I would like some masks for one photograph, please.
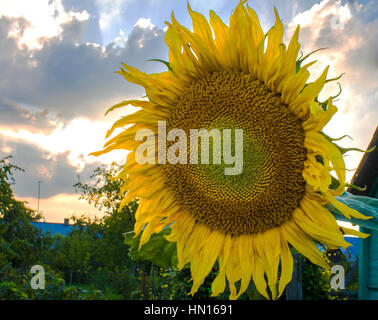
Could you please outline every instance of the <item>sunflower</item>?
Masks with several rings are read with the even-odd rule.
[[[255,12],[242,0],[234,10],[227,25],[211,10],[209,20],[188,6],[193,25],[193,32],[179,24],[173,15],[165,35],[165,41],[169,49],[168,71],[154,74],[147,74],[125,64],[118,72],[129,82],[144,86],[147,100],[126,100],[112,107],[108,111],[131,104],[141,109],[116,121],[107,134],[108,139],[116,128],[129,126],[107,142],[102,150],[92,154],[97,155],[117,149],[129,150],[123,170],[118,174],[117,179],[124,179],[122,207],[135,198],[139,199],[134,231],[137,235],[141,233],[140,246],[146,243],[153,233],[158,233],[169,225],[171,232],[166,239],[177,243],[178,269],[189,263],[193,282],[190,294],[194,295],[216,263],[219,271],[212,285],[212,297],[225,291],[227,279],[231,299],[237,299],[248,287],[251,279],[259,292],[269,299],[277,299],[291,280],[293,268],[292,246],[315,264],[329,268],[316,244],[332,249],[349,246],[342,235],[351,234],[363,237],[368,235],[338,225],[333,215],[325,207],[331,205],[349,218],[368,218],[335,199],[345,190],[345,166],[341,150],[322,130],[337,110],[332,97],[321,103],[317,97],[327,81],[328,66],[316,81],[308,83],[310,62],[302,66],[303,58],[299,60],[298,25],[287,47],[282,41],[283,25],[276,11],[274,26],[264,35]],[[237,175],[224,174],[225,164],[159,163],[154,153],[144,165],[136,161],[136,149],[143,143],[134,137],[141,130],[158,135],[158,121],[165,121],[167,129],[180,128],[187,133],[194,128],[243,129],[243,171]],[[156,139],[152,139],[154,146],[158,147]]]

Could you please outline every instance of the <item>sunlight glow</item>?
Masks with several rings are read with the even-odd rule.
[[[68,159],[71,165],[79,169],[84,168],[87,163],[102,162],[100,163],[109,164],[114,161],[123,163],[127,154],[125,151],[114,152],[98,157],[89,156],[90,153],[101,149],[105,141],[104,136],[104,132],[111,127],[111,122],[93,121],[82,118],[76,118],[70,122],[66,127],[59,127],[53,131],[50,135],[45,135],[38,133],[32,133],[26,130],[13,131],[8,129],[4,129],[0,128],[0,133],[6,137],[23,140],[33,144],[49,152],[54,155],[61,153],[69,152]]]

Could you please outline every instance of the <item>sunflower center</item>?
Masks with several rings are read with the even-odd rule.
[[[194,164],[189,161],[185,164],[167,164],[162,166],[165,173],[166,185],[172,190],[178,203],[188,211],[199,223],[203,223],[213,230],[217,230],[234,236],[262,232],[280,225],[291,218],[293,212],[299,205],[305,191],[305,182],[302,176],[306,154],[304,146],[304,133],[300,121],[281,100],[280,95],[273,93],[260,81],[255,79],[250,75],[236,71],[232,72],[217,72],[193,83],[184,92],[171,113],[167,122],[167,130],[178,128],[183,129],[189,137],[191,129],[219,130],[230,129],[234,133],[236,129],[243,129],[243,167],[241,173],[236,175],[226,175],[224,169],[231,166],[224,162],[224,158],[220,164],[214,164],[211,160],[213,146],[211,137],[209,146],[210,164]],[[197,147],[201,153],[201,144]]]

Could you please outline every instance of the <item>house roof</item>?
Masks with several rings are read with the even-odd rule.
[[[44,233],[50,232],[52,234],[57,234],[66,235],[72,231],[74,227],[74,225],[64,224],[60,223],[40,222],[32,222],[33,225],[38,228]]]
[[[364,154],[364,155],[352,179],[351,184],[362,187],[367,186],[367,189],[364,191],[360,191],[350,188],[347,191],[355,195],[367,196],[375,198],[378,198],[378,188],[377,184],[378,178],[378,127],[377,127],[368,147],[368,150],[372,149],[374,146],[377,148],[372,151]]]

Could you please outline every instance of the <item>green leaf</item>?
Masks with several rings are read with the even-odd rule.
[[[313,54],[321,50],[324,50],[328,48],[320,48],[318,49],[313,51],[308,54],[304,57],[303,58],[303,54],[296,62],[296,73],[298,73],[301,67],[302,62],[312,55]]]
[[[159,59],[150,59],[146,61],[153,61],[160,62],[167,66],[168,70],[172,72],[173,71],[169,64],[169,62]]]
[[[134,237],[135,233],[133,232],[125,233],[124,236],[125,238],[124,243],[130,246],[129,254],[132,259],[137,262],[142,261],[149,261],[158,266],[164,268],[175,267],[177,264],[177,256],[176,243],[169,242],[164,236],[170,234],[170,229],[165,229],[158,234],[153,234],[148,242],[142,246],[140,250],[138,251],[140,239],[141,235]]]
[[[338,180],[338,179],[333,176],[331,176],[332,181],[330,186],[329,187],[330,189],[335,190],[339,187],[340,183]]]

